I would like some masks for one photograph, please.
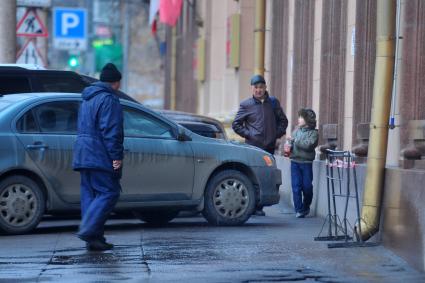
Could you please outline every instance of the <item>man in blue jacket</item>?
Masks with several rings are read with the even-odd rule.
[[[104,224],[119,198],[121,188],[120,183],[123,155],[123,115],[122,108],[116,93],[120,86],[121,74],[113,63],[108,63],[102,69],[99,82],[94,83],[83,90],[82,96],[83,100],[80,107],[78,119],[78,134],[74,149],[73,169],[80,172],[81,180],[81,213],[82,217],[78,237],[86,242],[86,249],[100,251],[112,249],[113,245],[106,242],[104,235]]]

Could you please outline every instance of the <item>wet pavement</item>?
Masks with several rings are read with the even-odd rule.
[[[0,282],[154,282],[300,282],[425,282],[425,276],[411,268],[402,260],[383,247],[328,249],[325,243],[312,241],[321,228],[323,220],[319,218],[296,219],[289,208],[279,205],[265,209],[267,217],[253,216],[246,225],[239,227],[210,227],[202,217],[176,219],[164,228],[152,228],[135,219],[114,219],[107,222],[106,235],[109,241],[115,244],[115,250],[102,253],[86,251],[83,243],[74,236],[79,221],[48,219],[42,222],[37,230],[30,235],[12,236],[0,236]]]

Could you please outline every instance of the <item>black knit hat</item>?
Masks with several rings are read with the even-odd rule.
[[[316,120],[316,116],[315,112],[311,109],[305,108],[303,108],[298,111],[298,115],[303,118],[306,123],[306,125],[312,128],[316,128],[317,121]]]
[[[113,63],[107,63],[102,69],[100,76],[100,81],[105,82],[117,82],[121,80],[122,76],[118,69],[117,68]]]

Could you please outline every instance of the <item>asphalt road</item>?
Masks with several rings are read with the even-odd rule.
[[[338,282],[425,282],[425,276],[411,268],[402,260],[383,247],[328,249],[326,243],[313,241],[324,220],[317,218],[296,219],[291,210],[279,205],[266,209],[267,217],[253,216],[247,224],[241,227],[211,227],[202,217],[186,218],[179,218],[162,228],[151,228],[136,219],[115,219],[108,221],[106,232],[107,239],[116,245],[115,250],[102,253],[86,251],[83,243],[74,235],[78,224],[77,220],[48,219],[42,222],[38,229],[31,234],[18,236],[0,236],[0,282],[139,282]]]

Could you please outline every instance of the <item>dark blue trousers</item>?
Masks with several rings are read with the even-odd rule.
[[[313,174],[312,163],[299,163],[291,160],[291,177],[293,197],[295,212],[302,212],[310,208],[313,196],[313,187],[312,183],[313,179]]]
[[[104,171],[96,170],[80,170],[81,180],[81,211],[82,219],[78,235],[83,238],[88,239],[102,239],[104,234],[104,225],[109,215],[114,208],[119,198],[121,188],[119,180],[115,174]]]

